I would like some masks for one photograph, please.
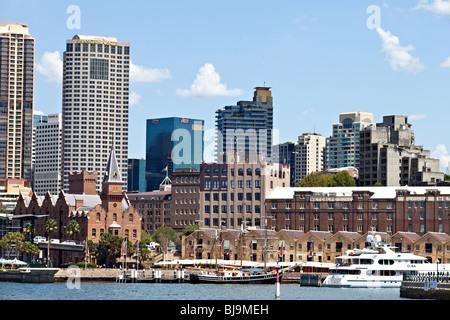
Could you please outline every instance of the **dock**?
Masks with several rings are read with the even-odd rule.
[[[402,281],[400,289],[400,297],[404,298],[421,299],[450,300],[450,273],[439,273],[437,277],[435,273],[430,273],[426,275],[417,275],[413,276],[405,275]]]

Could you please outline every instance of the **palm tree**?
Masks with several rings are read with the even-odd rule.
[[[0,241],[0,245],[3,249],[7,249],[8,251],[8,260],[10,257],[10,249],[12,248],[12,244],[18,244],[19,242],[24,240],[24,236],[22,233],[18,232],[8,232],[3,238],[1,242]]]
[[[57,232],[58,228],[57,223],[54,219],[48,219],[45,224],[45,232],[48,237],[49,235],[49,234]]]
[[[79,223],[75,220],[71,220],[67,223],[66,228],[66,234],[71,236],[72,240],[74,240],[75,236],[80,232],[80,228]]]

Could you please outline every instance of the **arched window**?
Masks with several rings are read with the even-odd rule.
[[[99,212],[96,214],[96,218],[97,220],[95,221],[99,222],[101,217],[100,213]]]
[[[133,214],[130,214],[129,217],[129,222],[133,222]]]
[[[252,174],[252,170],[253,169],[249,168],[247,170],[247,175],[251,176]]]
[[[244,171],[242,168],[238,170],[238,174],[239,176],[243,176],[244,172]]]
[[[116,221],[117,223],[117,215],[115,212],[113,215],[113,221]]]
[[[255,171],[255,175],[260,176],[261,173],[259,168],[258,167]]]

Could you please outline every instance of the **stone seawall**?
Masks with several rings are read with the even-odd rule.
[[[450,283],[437,283],[436,289],[426,288],[424,282],[414,281],[402,281],[400,289],[400,297],[404,298],[419,299],[431,299],[446,300],[450,300]]]

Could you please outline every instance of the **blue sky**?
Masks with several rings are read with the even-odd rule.
[[[375,122],[381,122],[383,116],[395,114],[408,116],[418,144],[431,151],[434,156],[440,158],[442,171],[446,171],[450,156],[450,132],[447,125],[450,113],[450,37],[450,0],[371,1],[267,1],[263,0],[225,1],[86,1],[0,0],[0,20],[28,23],[32,36],[36,38],[35,109],[48,114],[62,112],[61,62],[66,40],[77,34],[111,36],[131,44],[131,93],[129,147],[129,157],[145,157],[145,121],[149,118],[177,116],[205,119],[205,130],[214,130],[215,111],[226,105],[234,105],[240,100],[252,100],[254,86],[271,86],[274,99],[274,129],[279,129],[279,142],[295,141],[301,133],[314,131],[328,137],[341,112],[360,111],[374,113]],[[66,12],[72,4],[80,9],[79,28],[71,29],[67,22],[73,17],[73,11]],[[213,139],[205,141],[205,160],[212,160]]]

